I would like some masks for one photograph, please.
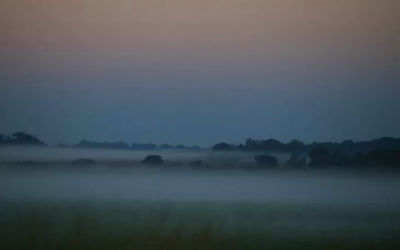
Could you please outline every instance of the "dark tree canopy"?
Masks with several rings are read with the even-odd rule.
[[[7,145],[20,145],[39,146],[48,146],[43,142],[41,141],[36,137],[27,133],[23,132],[15,132],[17,133],[13,133],[11,136],[1,135],[0,136],[0,144]]]
[[[103,149],[130,149],[130,145],[124,142],[111,142],[111,143],[107,141],[103,143],[93,142],[85,140],[83,140],[76,144],[75,147],[80,148],[84,148]]]
[[[182,150],[197,150],[201,149],[200,147],[196,146],[192,146],[190,147],[182,145],[174,146],[167,144],[163,144],[159,146],[153,143],[147,143],[141,144],[137,143],[133,143],[130,145],[127,143],[122,141],[120,142],[94,142],[85,140],[81,140],[79,143],[74,146],[70,146],[73,147],[82,148],[105,149],[129,150],[141,150],[145,151],[162,150],[173,150],[177,149]],[[62,145],[64,147],[68,145]]]
[[[318,146],[320,147],[316,147],[312,148],[309,154],[309,158],[311,159],[310,166],[315,167],[320,167],[333,166],[335,163],[328,149],[324,147]]]
[[[314,148],[319,147],[323,147],[332,152],[340,152],[343,154],[349,154],[354,155],[358,153],[367,153],[376,150],[400,150],[400,138],[383,137],[376,140],[355,142],[351,140],[346,140],[342,142],[315,142],[307,144],[299,140],[293,140],[286,144],[274,139],[262,140],[254,140],[250,138],[246,140],[244,144],[232,145],[225,143],[214,145],[213,150],[219,151],[221,147],[225,147],[224,151],[236,149],[237,150],[252,152],[280,152],[289,153],[293,152],[300,153],[309,153]]]
[[[277,167],[278,165],[278,159],[276,157],[266,154],[259,154],[261,155],[257,155],[253,158],[256,160],[258,166],[267,167]]]
[[[295,168],[305,168],[307,164],[307,159],[304,157],[299,157],[297,154],[293,153],[292,153],[291,157],[288,159],[285,165],[288,167]]]
[[[167,144],[162,144],[158,147],[161,149],[174,149],[175,147],[173,145]]]
[[[286,166],[294,168],[303,168],[307,165],[307,161],[310,161],[309,167],[338,167],[359,166],[400,167],[400,138],[384,137],[376,140],[355,142],[351,140],[346,140],[342,142],[327,142],[306,144],[298,140],[293,140],[288,143],[283,143],[275,139],[259,140],[247,139],[244,144],[230,144],[223,142],[216,144],[212,147],[212,151],[231,151],[254,152],[260,153],[255,158],[258,165],[267,167],[276,166],[278,161],[275,157],[268,155],[274,152],[293,153],[286,163]],[[197,146],[191,146],[163,144],[159,146],[153,143],[141,144],[133,143],[131,145],[122,141],[118,142],[108,142],[100,143],[84,140],[73,146],[61,144],[55,147],[65,148],[84,148],[107,149],[132,150],[144,150],[148,151],[155,150],[202,150]],[[48,146],[34,136],[25,132],[17,132],[9,136],[0,133],[0,146]],[[142,163],[153,165],[163,164],[163,159],[157,155],[149,155]],[[191,163],[192,166],[198,165],[205,166],[202,162],[196,161]],[[308,154],[308,160],[305,156],[301,157],[297,155],[304,155]]]
[[[212,148],[213,151],[230,151],[234,150],[234,147],[232,145],[225,143],[217,143],[219,144],[215,144]]]
[[[160,165],[164,163],[164,161],[160,155],[148,155],[143,161],[142,159],[142,163],[148,165]]]
[[[400,167],[400,150],[377,150],[364,154],[358,154],[354,157],[354,161],[353,161],[355,165],[368,166],[390,167]]]

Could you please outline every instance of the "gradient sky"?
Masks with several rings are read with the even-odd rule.
[[[262,139],[271,138],[288,141],[294,138],[310,141],[354,139],[360,140],[386,136],[400,136],[400,1],[395,0],[143,0],[0,0],[0,131],[6,133],[22,130],[32,133],[49,143],[75,143],[81,139],[115,141],[210,145],[218,141],[241,142],[249,137]]]

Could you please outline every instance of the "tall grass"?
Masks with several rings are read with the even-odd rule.
[[[105,208],[99,209],[99,205],[78,205],[61,205],[31,206],[11,205],[1,211],[0,226],[0,249],[5,250],[24,249],[28,250],[67,249],[126,250],[130,249],[163,250],[183,250],[266,249],[400,249],[400,240],[396,237],[372,237],[348,235],[302,235],[278,233],[268,229],[268,225],[262,228],[257,226],[251,227],[244,218],[233,223],[225,216],[216,215],[198,204],[188,212],[181,211],[180,206],[160,206],[155,203],[151,206],[143,205],[121,206],[113,204]],[[264,221],[265,225],[269,223],[268,219]],[[274,211],[270,209],[272,215]]]

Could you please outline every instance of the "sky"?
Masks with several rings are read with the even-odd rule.
[[[1,0],[0,6],[0,132],[9,133],[22,130],[34,134],[49,144],[76,143],[81,140],[168,143],[208,146],[223,141],[234,143],[242,142],[247,138],[262,139],[275,138],[285,142],[296,138],[308,142],[315,141],[367,140],[384,136],[400,136],[400,14],[400,1],[396,0],[103,0]]]

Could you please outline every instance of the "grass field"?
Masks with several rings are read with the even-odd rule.
[[[15,249],[167,249],[315,249],[400,249],[400,213],[396,210],[381,209],[370,207],[323,205],[304,205],[245,203],[195,203],[137,202],[117,200],[113,201],[62,201],[2,202],[0,210],[0,250]]]

